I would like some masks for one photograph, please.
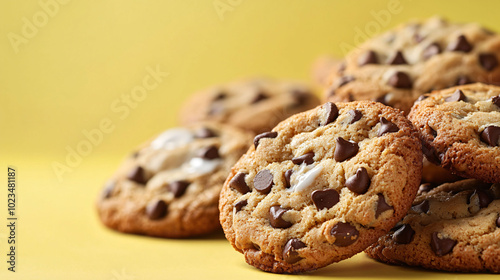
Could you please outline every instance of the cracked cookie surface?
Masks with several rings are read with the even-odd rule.
[[[483,183],[473,179],[469,179],[441,185],[427,192],[423,192],[417,196],[411,209],[404,219],[390,232],[382,237],[365,251],[371,257],[386,263],[397,264],[403,264],[441,270],[467,272],[500,272],[500,184]]]
[[[206,122],[184,127],[174,128],[166,131],[154,139],[145,143],[135,152],[125,160],[113,177],[109,180],[98,199],[97,206],[101,220],[106,226],[122,232],[172,238],[187,237],[210,233],[220,228],[218,206],[219,193],[231,167],[248,148],[251,142],[251,135],[239,129],[215,123]]]
[[[220,218],[226,237],[236,250],[244,254],[246,262],[262,270],[278,273],[295,273],[313,270],[350,257],[363,250],[388,230],[405,215],[417,191],[420,181],[422,159],[421,146],[416,129],[398,110],[369,100],[349,103],[328,103],[306,112],[294,116],[282,122],[271,131],[255,137],[254,144],[233,168],[223,187],[220,203]]]
[[[439,164],[454,173],[467,178],[474,178],[489,182],[500,182],[500,87],[476,83],[434,92],[423,96],[421,100],[416,102],[408,117],[420,131],[424,146],[424,153],[429,161]]]

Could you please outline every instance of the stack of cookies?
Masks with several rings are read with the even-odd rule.
[[[209,233],[222,226],[226,237],[235,249],[244,254],[247,263],[262,270],[277,273],[299,273],[317,269],[364,251],[372,258],[386,263],[416,266],[440,270],[470,272],[500,272],[500,88],[493,84],[500,84],[500,36],[476,24],[453,24],[438,17],[422,22],[411,22],[365,42],[340,61],[324,59],[315,73],[325,89],[325,103],[321,106],[309,87],[295,83],[257,79],[225,85],[194,95],[181,111],[182,127],[167,131],[140,147],[130,156],[105,188],[98,201],[99,216],[107,226],[125,232],[167,237],[185,237]]]

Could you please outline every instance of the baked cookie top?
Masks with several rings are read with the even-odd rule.
[[[429,160],[440,164],[444,167],[463,177],[479,179],[488,182],[500,182],[500,87],[476,83],[471,85],[461,86],[434,92],[423,96],[421,100],[416,102],[408,117],[420,131],[424,146],[424,152]]]
[[[409,265],[441,270],[468,272],[500,272],[500,184],[483,183],[473,179],[468,179],[452,183],[444,184],[417,196],[414,205],[404,219],[390,232],[381,238],[366,250],[369,256],[384,262]]]
[[[410,122],[397,110],[376,102],[360,101],[348,103],[328,103],[306,112],[293,116],[282,122],[271,131],[255,136],[254,144],[233,168],[223,187],[220,203],[220,219],[227,238],[235,249],[243,253],[248,263],[262,270],[279,273],[293,273],[313,270],[347,258],[363,250],[389,229],[405,215],[419,187],[422,162],[421,146],[417,132]]]
[[[297,82],[259,78],[243,80],[214,87],[198,93],[192,96],[185,104],[180,113],[180,119],[181,123],[186,124],[207,120],[230,124],[255,133],[259,133],[271,130],[275,126],[281,121],[292,115],[315,107],[320,103],[312,88],[305,84]]]
[[[163,237],[186,237],[209,233],[221,227],[218,221],[218,200],[220,191],[231,167],[248,148],[252,135],[239,129],[215,123],[201,123],[185,127],[175,128],[168,130],[141,146],[138,150],[128,157],[106,185],[97,203],[98,212],[104,224],[111,228],[124,232]]]
[[[367,41],[347,55],[343,71],[333,71],[330,81],[330,89],[325,92],[329,101],[374,100],[402,110],[407,114],[413,103],[420,95],[435,90],[476,82],[491,83],[500,83],[500,68],[498,64],[500,57],[500,36],[486,29],[475,23],[468,23],[462,24],[452,23],[440,18],[432,18],[422,22],[412,22],[405,24]]]

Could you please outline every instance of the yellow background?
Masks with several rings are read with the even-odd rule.
[[[386,9],[391,0],[371,1],[254,1],[242,0],[122,1],[72,0],[65,4],[49,5],[49,16],[43,7],[52,0],[32,1],[2,0],[0,6],[0,168],[0,212],[0,279],[251,279],[404,278],[471,279],[471,275],[430,272],[417,269],[388,266],[370,260],[364,254],[315,272],[297,276],[275,275],[261,272],[245,264],[242,255],[233,250],[221,234],[190,240],[166,240],[120,234],[106,229],[98,221],[94,208],[94,201],[103,183],[124,157],[138,144],[165,129],[176,125],[179,106],[193,92],[211,85],[243,77],[261,75],[309,80],[312,60],[325,53],[343,56],[341,45],[355,45],[357,32],[369,26],[376,29],[363,32],[371,35],[378,28],[382,31],[412,18],[423,18],[438,14],[455,21],[476,21],[493,30],[500,31],[498,17],[499,1],[399,1],[402,11],[379,23],[375,15]],[[6,263],[7,169],[9,165],[17,167],[18,262],[15,273],[8,272]],[[97,129],[104,118],[115,127],[78,162],[58,179],[53,167],[54,162],[65,164],[68,146],[73,149],[86,138],[81,131]],[[112,104],[141,84],[148,71],[148,67],[170,73],[125,117],[111,108]],[[22,36],[28,22],[38,24],[19,45],[13,44],[10,38]],[[220,15],[214,7],[214,2],[227,4],[231,8]],[[483,275],[489,279],[499,276]]]

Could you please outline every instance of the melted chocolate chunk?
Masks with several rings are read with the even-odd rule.
[[[500,227],[500,216],[499,216],[496,221],[497,228],[498,227]]]
[[[299,164],[305,163],[308,165],[314,163],[314,159],[313,159],[315,155],[314,152],[309,152],[305,154],[291,159],[293,163],[298,165]]]
[[[428,131],[433,137],[434,138],[438,137],[437,136],[437,131],[432,128],[432,127],[427,124],[427,126],[426,126]]]
[[[215,146],[210,146],[199,150],[197,155],[198,157],[210,160],[220,158],[220,156],[218,152],[218,148]]]
[[[393,65],[401,65],[408,64],[403,55],[401,51],[397,51],[395,55],[389,60],[388,64]]]
[[[359,150],[359,147],[357,143],[345,140],[343,138],[339,137],[338,137],[336,141],[336,145],[334,154],[334,158],[337,162],[341,162],[351,158],[356,155]]]
[[[290,169],[286,171],[285,171],[284,175],[285,179],[285,188],[290,188],[291,186],[291,182],[290,184],[291,177],[293,173],[293,171],[294,170]]]
[[[433,189],[436,186],[432,186],[434,185],[430,183],[423,183],[425,184],[421,184],[418,190],[418,191],[417,195],[421,195],[422,193],[426,193]]]
[[[374,99],[375,102],[377,102],[381,103],[385,105],[388,105],[388,103],[386,99],[387,95],[386,96],[385,94],[381,96]]]
[[[487,127],[481,132],[480,137],[482,141],[486,143],[490,146],[499,146],[500,131],[500,127],[494,126],[493,125]]]
[[[247,184],[245,180],[246,174],[242,172],[239,172],[231,179],[229,183],[230,187],[231,187],[236,190],[242,194],[244,194],[250,192],[250,189]]]
[[[219,101],[227,98],[227,93],[223,92],[219,92],[214,96],[213,100],[215,101]]]
[[[378,198],[377,209],[376,208],[375,218],[378,218],[380,214],[381,214],[384,212],[389,210],[393,210],[393,207],[387,204],[385,199],[383,195],[381,194],[377,194]]]
[[[498,66],[498,61],[494,53],[484,53],[479,55],[479,61],[481,66],[487,71],[491,71]]]
[[[348,114],[352,116],[352,120],[348,123],[351,124],[352,124],[361,119],[362,115],[362,113],[360,111],[356,110],[350,110],[349,109]]]
[[[401,244],[409,244],[412,240],[415,233],[415,232],[411,227],[409,224],[403,224],[399,229],[395,231],[392,237],[392,238],[396,243]]]
[[[431,242],[430,246],[434,253],[438,256],[443,256],[447,254],[451,253],[454,247],[457,243],[457,241],[448,238],[444,238],[442,239],[438,237],[438,232],[433,232],[431,238]]]
[[[416,212],[426,213],[427,214],[429,210],[430,206],[429,202],[428,200],[424,200],[419,204],[412,206],[411,209]]]
[[[457,39],[449,44],[447,49],[450,51],[456,51],[468,53],[469,52],[472,50],[472,46],[468,41],[464,35],[460,35]]]
[[[328,102],[323,105],[324,109],[325,107],[326,115],[325,120],[320,123],[320,126],[324,126],[329,124],[336,120],[338,116],[338,110],[337,106],[333,103],[332,102]]]
[[[254,145],[256,150],[258,146],[261,139],[266,138],[275,138],[279,135],[278,134],[277,132],[265,132],[258,135],[254,138]]]
[[[264,194],[268,194],[271,190],[272,186],[274,185],[272,173],[269,170],[265,169],[258,172],[254,179],[254,187],[259,193]]]
[[[458,77],[456,82],[455,85],[463,85],[472,83],[472,82],[467,76],[463,76],[463,75]]]
[[[181,197],[185,192],[187,188],[190,184],[190,182],[184,181],[175,181],[171,183],[170,183],[168,187],[170,192],[172,192],[173,193],[175,198]]]
[[[425,95],[422,95],[418,97],[417,101],[419,102],[426,99],[427,98],[429,97]]]
[[[200,128],[201,129],[196,130],[195,135],[196,138],[210,138],[218,136],[215,133],[215,132],[208,128],[204,127]]]
[[[333,189],[328,189],[324,190],[318,190],[314,191],[311,195],[311,198],[314,204],[318,210],[321,210],[325,208],[328,209],[332,207],[338,203],[339,201],[339,195],[337,191]]]
[[[266,94],[262,92],[258,92],[257,94],[251,103],[252,104],[254,104],[262,101],[269,98],[270,97]]]
[[[146,206],[146,215],[152,220],[157,220],[163,218],[167,215],[167,207],[168,209],[166,202],[162,200],[158,200],[151,203]]]
[[[301,105],[306,103],[312,94],[306,91],[299,89],[292,89],[294,90],[290,91],[290,95],[291,95],[294,101],[297,105]]]
[[[284,220],[282,216],[283,216],[284,213],[291,209],[283,208],[279,207],[281,206],[271,206],[269,210],[269,217],[270,223],[273,228],[288,228],[292,226],[292,223],[289,222]]]
[[[389,78],[389,79],[387,83],[391,86],[396,88],[407,89],[411,89],[412,87],[412,82],[410,78],[406,73],[399,71],[395,73]]]
[[[336,238],[335,242],[334,243],[335,245],[340,247],[344,247],[348,246],[352,244],[357,240],[359,236],[359,232],[356,228],[356,227],[348,223],[343,222],[339,222],[331,229],[330,234]]]
[[[242,208],[248,204],[247,200],[246,199],[241,201],[240,201],[235,204],[234,207],[236,211],[236,213],[240,211]]]
[[[356,79],[352,76],[344,76],[340,78],[339,81],[337,88],[339,88],[355,80]]]
[[[146,177],[145,170],[140,166],[136,166],[135,168],[128,173],[127,178],[128,179],[135,182],[139,184],[145,185],[146,184],[148,180]]]
[[[480,208],[486,208],[494,199],[489,193],[483,190],[479,189],[475,189],[473,193],[468,197],[468,204],[472,202],[473,201],[477,201]]]
[[[377,55],[374,51],[370,50],[359,57],[358,64],[360,66],[366,65],[369,64],[378,64],[378,60]]]
[[[453,94],[445,99],[446,102],[455,102],[462,101],[466,102],[467,100],[467,98],[464,94],[460,89],[457,89]]]
[[[297,262],[301,260],[302,258],[297,251],[298,250],[306,247],[306,244],[296,238],[295,238],[288,240],[285,246],[283,252],[283,258],[286,263],[292,264]]]
[[[370,185],[371,181],[367,171],[364,167],[361,167],[357,169],[356,174],[347,179],[345,184],[349,190],[353,192],[358,194],[362,194],[366,193]]]
[[[381,116],[380,121],[381,125],[378,132],[378,136],[381,136],[387,133],[393,133],[399,131],[399,129],[396,124],[393,123],[387,120],[386,118],[382,117]]]
[[[500,107],[500,95],[492,98],[492,103],[499,107]]]
[[[423,58],[426,60],[433,56],[437,55],[437,54],[441,53],[441,49],[439,45],[437,43],[433,43],[424,49],[423,54]]]

